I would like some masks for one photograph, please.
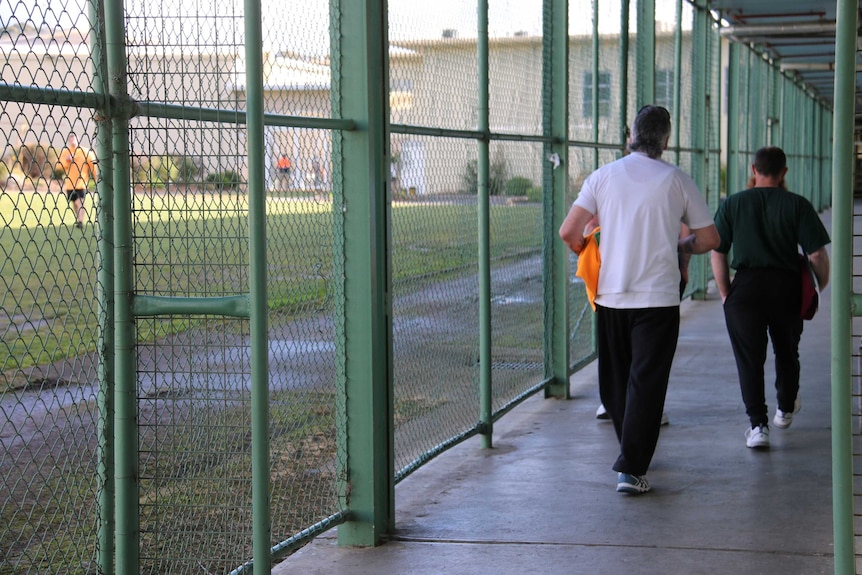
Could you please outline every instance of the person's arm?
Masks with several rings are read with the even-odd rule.
[[[679,251],[686,254],[701,254],[706,253],[718,247],[720,243],[720,237],[714,224],[705,227],[691,230],[691,234],[683,238],[679,238],[678,247]]]
[[[691,257],[691,253],[685,253],[679,250],[678,257],[678,262],[682,280],[687,283],[689,279],[688,270]],[[690,228],[686,224],[682,223],[679,237],[682,238],[688,237],[692,233]]]
[[[808,255],[809,261],[817,277],[820,291],[824,290],[829,281],[830,267],[830,260],[825,246],[822,247]]]
[[[729,267],[727,258],[727,254],[721,253],[716,251],[712,251],[711,256],[711,264],[716,284],[721,296],[723,304],[730,290],[730,280]]]
[[[593,214],[585,209],[575,205],[574,204],[566,217],[559,230],[559,234],[561,238],[572,251],[577,254],[583,249],[584,243],[584,229],[588,222],[593,218]]]
[[[90,175],[93,181],[97,181],[98,177],[98,163],[96,154],[91,150],[88,154],[88,159],[90,171]]]

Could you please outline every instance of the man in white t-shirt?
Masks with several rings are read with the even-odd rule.
[[[651,490],[646,475],[656,447],[670,372],[679,334],[680,275],[679,254],[704,254],[718,246],[720,240],[710,210],[692,179],[676,166],[660,159],[671,133],[670,113],[661,106],[645,106],[638,113],[633,123],[629,148],[632,153],[599,169],[588,177],[559,231],[561,238],[577,254],[584,245],[583,227],[596,215],[601,223],[600,259],[601,263],[596,299],[599,382],[601,400],[611,417],[620,445],[620,454],[613,466],[618,473],[616,491],[634,495]],[[692,233],[680,238],[680,224],[688,225]]]

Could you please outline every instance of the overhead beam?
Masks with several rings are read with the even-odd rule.
[[[721,29],[721,35],[726,37],[731,36],[737,38],[747,38],[755,36],[763,36],[767,37],[784,36],[809,35],[814,34],[835,34],[836,28],[836,21],[824,21],[815,23],[807,22],[791,23],[768,25],[734,25],[725,27]]]
[[[793,70],[820,71],[827,71],[831,72],[835,70],[835,62],[806,62],[780,61],[780,71]],[[855,68],[856,72],[862,72],[862,64],[857,64]]]

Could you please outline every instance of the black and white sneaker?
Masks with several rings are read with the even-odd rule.
[[[618,475],[618,481],[616,491],[619,492],[634,495],[645,493],[650,491],[651,487],[646,477],[620,472]]]

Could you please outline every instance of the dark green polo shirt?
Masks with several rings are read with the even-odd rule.
[[[715,215],[714,221],[722,241],[716,251],[727,254],[733,247],[731,266],[735,269],[770,268],[798,270],[797,256],[799,244],[808,254],[831,242],[829,236],[812,204],[804,197],[780,188],[752,188],[729,196],[720,205]]]

